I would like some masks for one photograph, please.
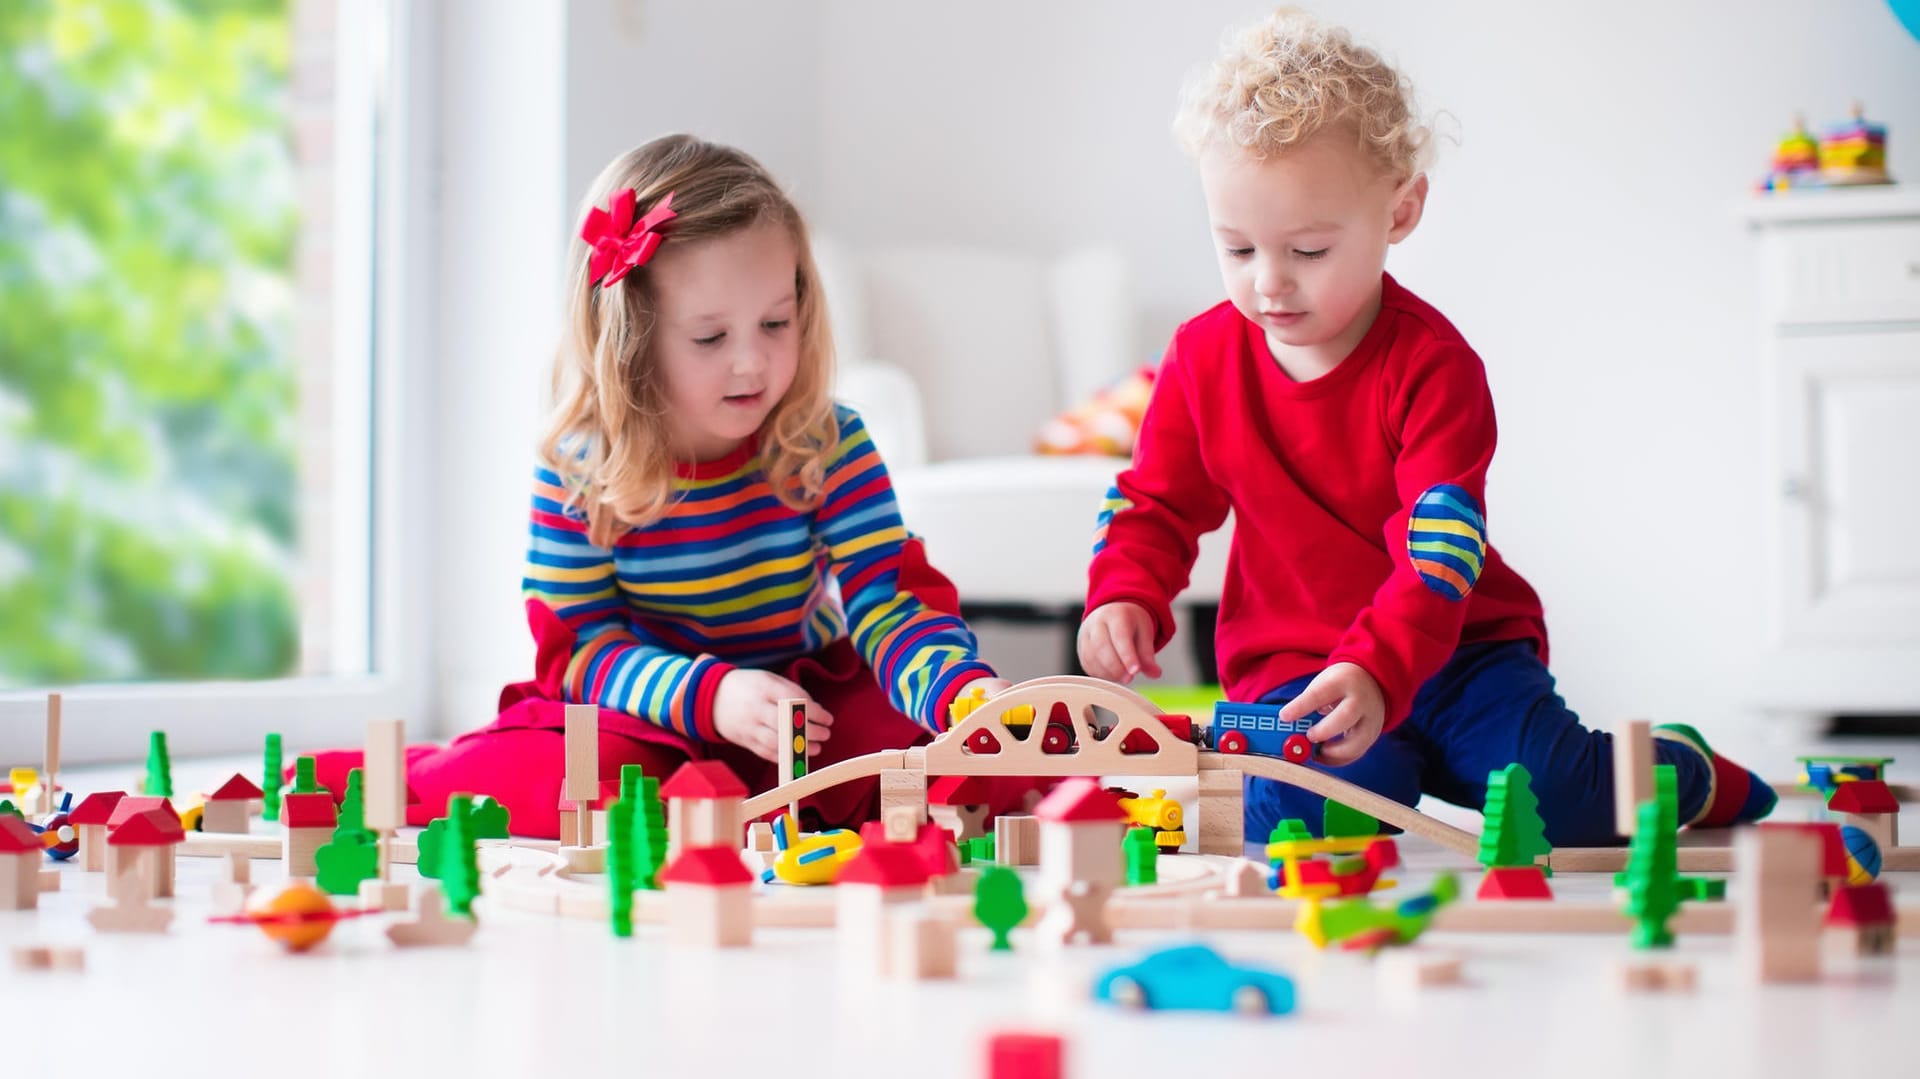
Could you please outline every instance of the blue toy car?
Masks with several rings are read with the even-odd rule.
[[[1093,998],[1125,1006],[1158,1010],[1234,1011],[1252,1014],[1279,1015],[1289,1013],[1295,1005],[1292,980],[1276,972],[1234,966],[1206,945],[1194,944],[1169,948],[1150,954],[1137,963],[1108,971],[1095,985]]]

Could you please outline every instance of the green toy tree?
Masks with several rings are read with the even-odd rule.
[[[1478,861],[1489,868],[1533,866],[1538,856],[1550,853],[1552,848],[1544,833],[1544,824],[1538,814],[1538,802],[1530,787],[1531,775],[1517,762],[1489,775]]]
[[[479,890],[479,878],[473,828],[476,815],[471,795],[457,794],[450,796],[444,838],[438,853],[438,873],[449,914],[473,918],[471,905]]]
[[[1009,867],[994,865],[986,868],[976,881],[974,912],[976,919],[993,933],[992,950],[1001,951],[1011,950],[1009,933],[1027,917],[1028,907],[1024,897],[1024,886],[1018,874]]]
[[[329,843],[315,851],[318,887],[331,894],[342,895],[357,894],[361,882],[376,877],[378,873],[377,836],[364,825],[363,771],[357,767],[349,772],[346,788],[338,813],[336,828]]]
[[[490,797],[483,796],[476,801],[465,795],[467,810],[466,832],[473,839],[508,838],[509,815],[506,808]],[[442,846],[449,831],[449,817],[435,818],[419,836],[417,869],[422,877],[437,878],[443,857]],[[450,798],[449,815],[453,803]]]
[[[263,793],[263,819],[270,821],[278,820],[283,782],[282,745],[281,734],[269,732],[265,738],[263,769],[263,778],[260,785]]]
[[[1267,843],[1275,843],[1311,839],[1312,835],[1303,820],[1295,818],[1288,818],[1277,822],[1269,834]]]
[[[1122,842],[1126,864],[1126,882],[1130,885],[1140,885],[1157,883],[1157,858],[1158,850],[1153,829],[1142,827],[1129,828]]]
[[[633,932],[631,913],[637,884],[633,819],[634,802],[623,795],[610,805],[607,812],[607,843],[606,868],[610,890],[610,908],[612,931],[616,937],[629,938]]]
[[[0,814],[8,814],[18,816],[24,816],[16,806],[9,800],[0,800]]]
[[[630,827],[633,834],[635,854],[635,880],[638,887],[647,890],[660,890],[659,877],[667,862],[668,833],[665,808],[659,794],[659,780],[655,777],[641,775],[636,778],[637,799],[633,805]],[[638,766],[623,766],[622,777],[624,786],[628,767],[638,772]]]
[[[1378,835],[1381,823],[1372,816],[1328,798],[1325,804],[1322,835],[1327,838],[1363,838]]]
[[[1680,907],[1682,898],[1677,866],[1677,773],[1672,765],[1660,765],[1655,767],[1655,798],[1640,804],[1624,877],[1627,900],[1623,911],[1637,923],[1630,941],[1635,948],[1647,949],[1670,947],[1675,939],[1666,924]]]
[[[146,764],[146,774],[141,791],[144,795],[172,798],[173,792],[170,770],[170,761],[165,732],[153,730],[150,734],[149,752]]]
[[[330,793],[327,789],[318,784],[316,774],[316,763],[312,756],[303,756],[296,759],[295,780],[290,793],[297,794]]]

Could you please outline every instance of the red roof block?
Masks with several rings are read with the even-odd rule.
[[[1884,883],[1876,881],[1865,885],[1845,886],[1836,890],[1825,920],[1826,925],[1845,927],[1858,926],[1868,927],[1894,924],[1896,917],[1888,890]]]
[[[928,799],[930,804],[947,806],[984,804],[989,801],[992,789],[991,783],[984,778],[972,776],[943,776],[934,780],[929,788]]]
[[[868,844],[842,867],[836,879],[836,885],[869,884],[883,887],[922,886],[932,877],[918,848],[912,844]]]
[[[1035,808],[1034,815],[1043,821],[1071,823],[1116,822],[1125,821],[1129,818],[1119,803],[1119,796],[1102,788],[1095,780],[1083,776],[1064,780]]]
[[[250,800],[263,797],[264,792],[244,776],[236,773],[219,788],[207,796],[207,801]]]
[[[725,798],[747,798],[749,790],[724,763],[716,760],[688,762],[675,771],[661,787],[659,793],[663,799],[686,799],[707,800]]]
[[[121,799],[115,807],[107,823],[110,829],[117,828],[133,816],[155,809],[161,809],[178,819],[178,814],[168,798],[154,796],[128,796]]]
[[[0,813],[0,855],[31,853],[38,854],[46,849],[40,833],[35,832],[22,817],[9,813]]]
[[[1885,781],[1870,781],[1857,781],[1838,784],[1828,803],[1828,808],[1833,811],[1862,814],[1898,813],[1899,805]]]
[[[722,847],[684,848],[668,867],[662,877],[663,883],[679,883],[715,887],[751,884],[755,879],[737,851]]]
[[[150,809],[130,817],[121,824],[111,829],[108,838],[109,846],[158,846],[178,843],[184,841],[184,833],[178,817],[169,810]]]
[[[915,838],[908,843],[894,844],[886,838],[884,821],[869,821],[861,826],[860,835],[864,845],[869,849],[884,846],[895,846],[913,850],[931,876],[946,876],[958,871],[958,859],[951,833],[936,823],[929,821],[923,822]],[[846,879],[843,875],[836,880]]]
[[[330,793],[302,793],[283,795],[281,818],[287,828],[334,828],[337,824],[337,808]]]
[[[117,806],[126,796],[125,792],[113,791],[111,792],[97,792],[88,796],[69,814],[69,822],[75,825],[108,825]]]

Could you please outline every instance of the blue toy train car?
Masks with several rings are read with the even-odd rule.
[[[1314,745],[1304,733],[1321,717],[1316,715],[1290,722],[1280,720],[1281,705],[1220,701],[1215,703],[1212,728],[1212,740],[1216,751],[1229,754],[1250,753],[1278,757],[1297,764],[1304,764],[1314,757]]]

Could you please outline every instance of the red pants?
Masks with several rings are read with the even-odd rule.
[[[558,805],[565,773],[563,677],[575,643],[573,632],[540,602],[528,601],[528,613],[537,646],[536,681],[508,686],[500,698],[501,716],[490,726],[462,735],[445,748],[425,745],[407,747],[407,780],[420,802],[408,810],[408,824],[420,825],[445,814],[450,794],[490,795],[507,808],[514,834],[555,839],[558,834]],[[830,735],[810,763],[814,769],[865,754],[915,745],[931,739],[927,731],[896,710],[851,644],[844,639],[775,672],[795,682],[836,718]],[[665,780],[678,766],[694,758],[722,760],[756,794],[776,786],[778,766],[730,743],[703,745],[626,713],[600,709],[599,778],[617,779],[623,764],[639,764],[646,775]],[[856,827],[878,815],[878,777],[846,783],[802,800],[803,828]],[[931,607],[957,612],[957,597],[947,580],[926,564],[917,539],[904,549],[899,580]],[[317,781],[338,797],[345,791],[347,772],[363,763],[361,750],[315,753]],[[998,779],[990,805],[994,812],[1018,809],[1034,782],[1023,779]]]

